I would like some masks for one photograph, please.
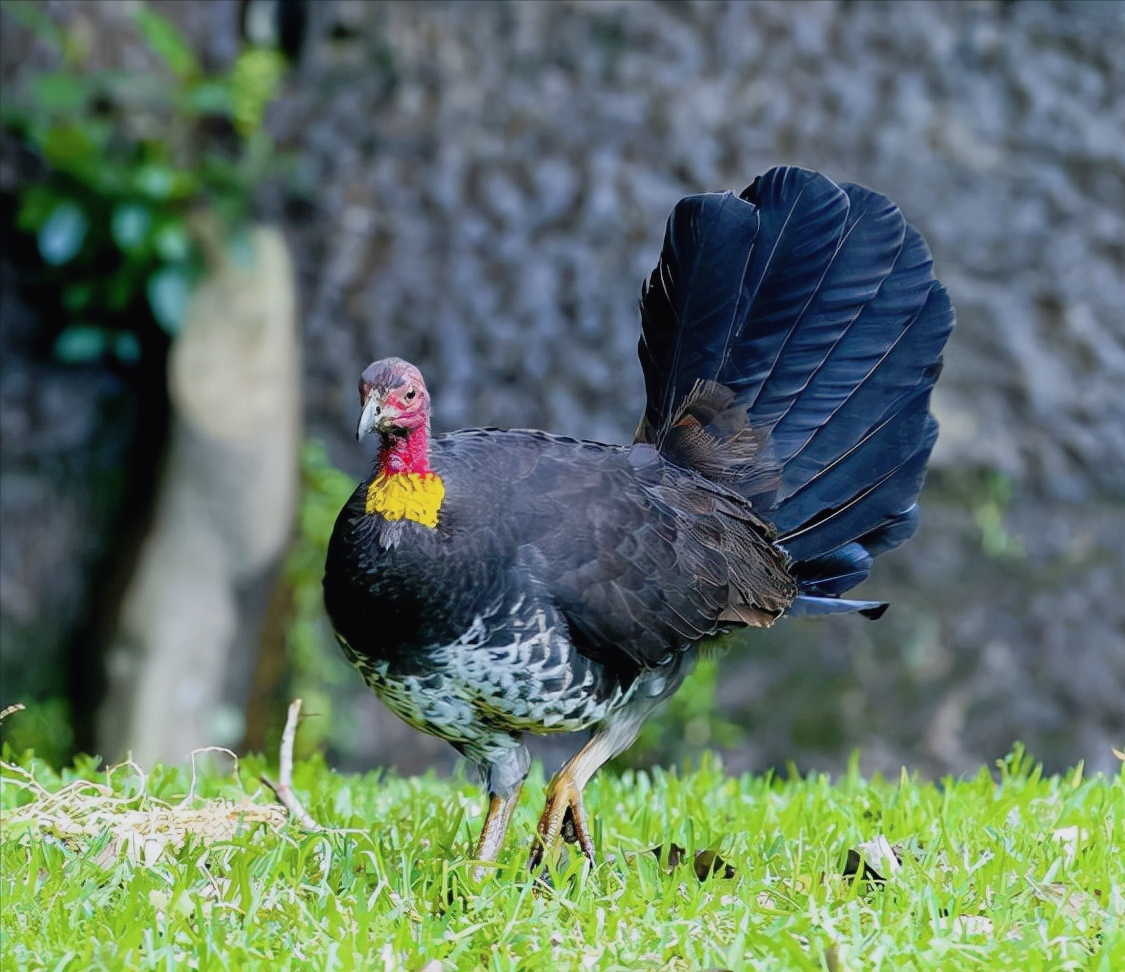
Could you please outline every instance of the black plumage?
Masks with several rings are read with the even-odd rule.
[[[419,728],[447,739],[480,768],[492,798],[477,856],[494,860],[528,765],[520,734],[593,729],[593,737],[551,783],[533,861],[561,832],[594,855],[581,804],[581,788],[600,764],[631,743],[645,717],[683,682],[701,640],[736,626],[770,626],[779,616],[855,610],[877,617],[886,605],[841,598],[868,575],[873,557],[909,538],[917,523],[916,500],[937,429],[928,404],[954,314],[921,237],[884,196],[801,169],[781,168],[760,177],[739,198],[729,193],[687,197],[672,210],[660,262],[642,292],[640,353],[648,400],[632,446],[608,445],[525,431],[472,430],[429,437],[429,397],[419,370],[397,358],[377,362],[363,373],[361,430],[382,436],[378,465],[340,515],[330,545],[325,580],[326,607],[346,652],[392,709]]]

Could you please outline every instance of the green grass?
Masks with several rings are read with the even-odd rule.
[[[312,969],[834,969],[1082,969],[1121,972],[1125,965],[1125,777],[1084,779],[1081,770],[1049,779],[1018,752],[993,772],[935,785],[910,778],[865,781],[853,770],[840,779],[728,777],[711,757],[693,772],[601,774],[586,792],[602,863],[592,871],[572,855],[558,866],[552,891],[527,880],[523,867],[540,801],[541,774],[533,773],[498,872],[474,883],[469,858],[484,803],[475,786],[431,778],[335,775],[316,759],[298,765],[294,781],[312,815],[334,830],[310,835],[267,819],[256,824],[223,800],[273,802],[257,783],[261,761],[245,759],[235,777],[203,775],[193,785],[190,767],[164,768],[144,777],[128,765],[99,775],[88,762],[60,778],[38,763],[3,767],[1,846],[3,969]],[[883,885],[847,879],[842,872],[848,850],[881,834],[898,848],[903,866]],[[646,850],[673,841],[693,849],[715,849],[738,870],[735,878],[699,881],[687,865],[670,871]],[[186,836],[178,846],[167,827],[172,819]]]

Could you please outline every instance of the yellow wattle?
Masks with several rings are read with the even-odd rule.
[[[439,513],[445,494],[445,489],[441,478],[434,473],[400,472],[391,473],[379,472],[368,486],[365,507],[367,514],[380,514],[387,520],[408,519],[431,528],[437,527]]]

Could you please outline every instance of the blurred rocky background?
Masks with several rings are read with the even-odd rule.
[[[451,766],[444,747],[396,723],[342,664],[319,612],[318,555],[337,495],[366,468],[353,440],[357,373],[376,356],[406,356],[428,375],[439,430],[471,425],[530,426],[612,442],[629,439],[644,397],[635,355],[639,285],[656,261],[667,211],[684,193],[742,187],[773,164],[796,163],[888,193],[925,235],[960,316],[934,403],[942,427],[915,540],[879,562],[864,595],[893,601],[882,622],[843,617],[734,638],[718,672],[704,670],[632,758],[678,760],[702,745],[720,745],[731,770],[838,769],[858,747],[865,770],[970,773],[1021,741],[1049,767],[1111,768],[1125,737],[1125,66],[1125,4],[1106,2],[576,2],[208,2],[150,2],[182,36],[204,72],[226,72],[254,45],[281,48],[287,60],[260,128],[271,154],[289,164],[246,182],[251,218],[283,231],[296,273],[303,382],[280,375],[289,402],[303,402],[305,495],[285,570],[276,562],[230,581],[240,634],[230,634],[225,675],[197,741],[267,746],[287,697],[303,693],[317,713],[308,745],[325,745],[337,766]],[[0,209],[4,230],[0,380],[0,692],[35,705],[4,728],[57,750],[138,748],[150,725],[115,734],[107,665],[136,666],[120,649],[121,610],[167,479],[158,463],[175,424],[163,381],[168,338],[125,355],[59,356],[57,295],[44,291],[41,252],[19,217],[23,197],[50,168],[7,123],[0,156]],[[153,34],[137,31],[137,2],[55,0],[3,9],[0,66],[5,101],[53,63],[27,8],[64,26],[100,65],[135,71],[150,63]],[[158,699],[147,719],[171,718]]]

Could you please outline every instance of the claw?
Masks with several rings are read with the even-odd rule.
[[[555,778],[548,789],[547,801],[537,826],[537,836],[529,857],[529,870],[535,871],[542,865],[545,854],[555,846],[560,838],[569,843],[577,843],[592,866],[595,862],[595,852],[582,802],[581,789],[565,768]]]
[[[577,843],[592,866],[596,863],[594,847],[582,801],[582,790],[600,766],[633,742],[640,724],[638,720],[608,728],[599,729],[582,748],[559,771],[548,786],[546,804],[537,827],[537,836],[529,856],[529,870],[535,871],[541,866],[545,855],[554,848],[560,838],[569,843]]]

